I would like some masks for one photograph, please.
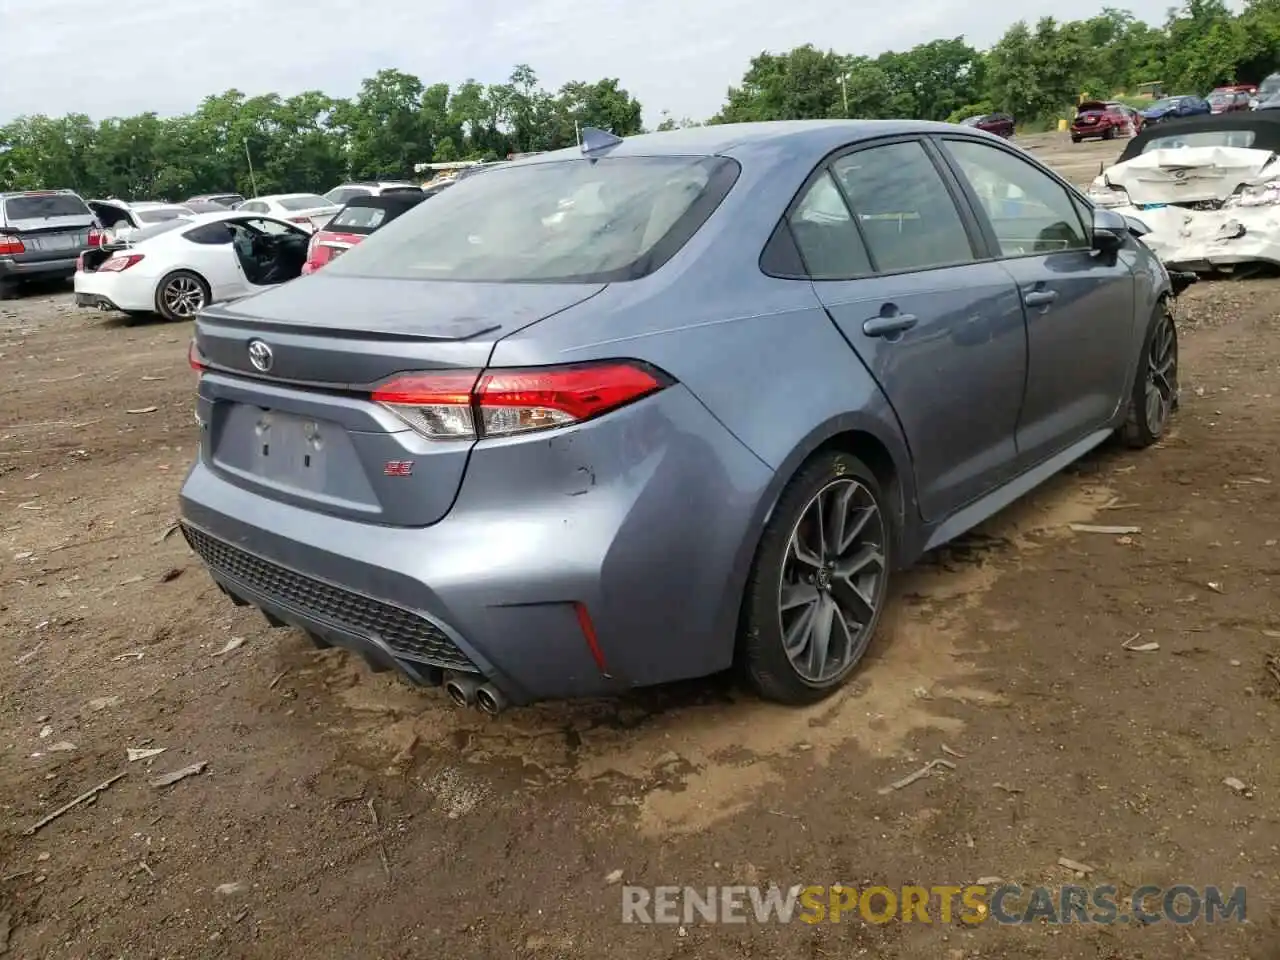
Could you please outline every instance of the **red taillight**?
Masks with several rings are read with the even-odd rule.
[[[25,247],[21,240],[16,237],[0,235],[0,255],[15,255],[25,253]]]
[[[664,388],[671,382],[664,375],[646,365],[629,361],[609,361],[561,367],[406,373],[393,378],[372,392],[372,399],[389,407],[421,434],[433,439],[466,439],[510,435],[570,425],[600,416]]]
[[[190,368],[198,372],[203,371],[205,367],[202,356],[197,345],[195,338],[192,338],[189,347],[188,359]]]
[[[130,254],[123,256],[113,256],[100,265],[98,269],[98,273],[109,272],[120,272],[130,268],[144,259],[144,255],[138,254]]]
[[[104,241],[104,233],[100,230],[96,228],[91,228],[88,233],[87,240],[88,247],[101,247]]]

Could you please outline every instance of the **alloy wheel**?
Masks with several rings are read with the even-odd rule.
[[[1168,421],[1177,396],[1178,370],[1177,340],[1172,318],[1167,313],[1161,317],[1152,335],[1148,354],[1144,398],[1147,427],[1152,434],[1159,435]]]
[[[791,664],[802,680],[820,686],[842,676],[867,648],[882,600],[888,571],[885,557],[886,527],[880,508],[871,490],[854,478],[844,477],[829,482],[809,501],[792,531],[782,569],[778,599],[784,649]]]
[[[162,295],[165,305],[174,316],[185,318],[194,317],[204,305],[205,295],[200,283],[192,277],[181,276],[171,279],[166,285]]]

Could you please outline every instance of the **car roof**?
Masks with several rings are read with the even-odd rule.
[[[250,201],[256,200],[265,202],[304,197],[322,196],[314,193],[300,192],[302,193],[288,193],[260,196],[249,198]]]
[[[656,157],[725,156],[742,159],[774,153],[783,145],[794,154],[797,161],[817,160],[841,146],[875,138],[903,134],[954,134],[962,130],[972,136],[985,135],[957,125],[930,121],[904,120],[841,120],[800,120],[708,125],[627,137],[613,147],[593,152],[592,156],[625,157]],[[583,157],[580,147],[571,147],[503,163],[509,167],[529,166]]]
[[[1243,111],[1214,115],[1210,114],[1164,121],[1155,126],[1147,126],[1128,142],[1124,150],[1116,162],[1124,162],[1140,155],[1147,143],[1154,139],[1214,130],[1251,130],[1255,132],[1255,140],[1252,148],[1280,152],[1280,112],[1270,111]]]

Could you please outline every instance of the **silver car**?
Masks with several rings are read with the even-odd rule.
[[[1161,437],[1177,401],[1177,346],[1170,277],[1139,239],[1142,225],[1101,209],[1027,154],[980,130],[927,122],[817,121],[711,126],[619,140],[592,132],[584,146],[511,163],[460,183],[378,231],[322,271],[271,291],[207,309],[197,322],[190,360],[199,373],[200,454],[180,493],[184,535],[229,598],[422,683],[445,683],[454,700],[495,713],[510,703],[607,694],[737,667],[763,696],[796,705],[827,697],[851,676],[876,632],[892,573],[990,516],[1114,434],[1141,448]]]

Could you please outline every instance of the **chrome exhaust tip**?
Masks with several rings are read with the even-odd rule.
[[[462,707],[469,707],[477,704],[477,691],[480,685],[477,680],[469,677],[453,675],[448,677],[444,685],[446,692],[455,705]]]
[[[506,709],[508,702],[505,696],[495,687],[491,684],[486,683],[478,688],[476,692],[476,704],[482,712],[490,716],[496,716]]]

